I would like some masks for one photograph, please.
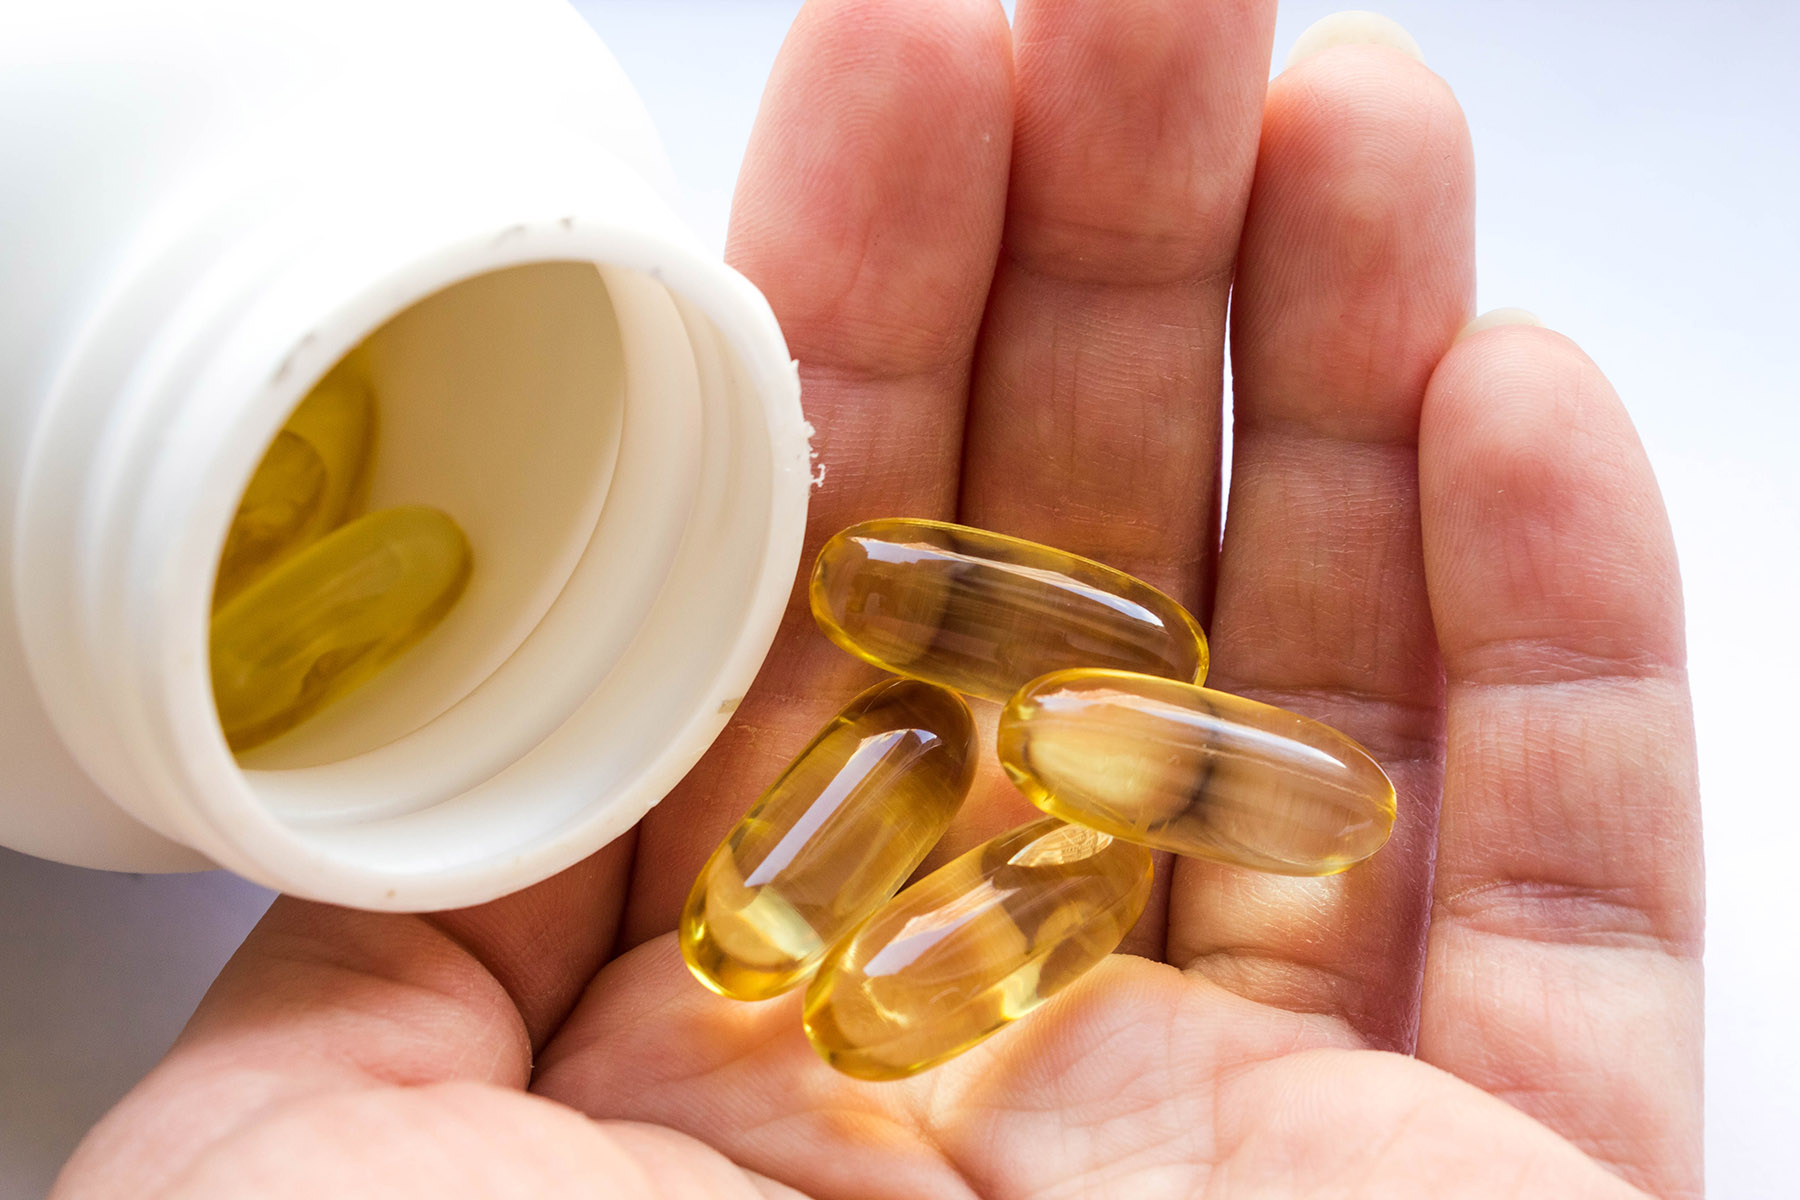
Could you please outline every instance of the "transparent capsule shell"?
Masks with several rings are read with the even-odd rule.
[[[690,893],[679,925],[681,952],[697,979],[713,990],[736,999],[759,1000],[778,995],[809,978],[829,947],[895,894],[942,835],[968,792],[977,759],[976,731],[966,703],[954,693],[916,680],[890,679],[864,691],[831,720],[766,791],[710,858]]]
[[[269,446],[241,497],[221,555],[214,586],[213,605],[215,612],[277,564],[345,522],[361,498],[373,449],[375,409],[368,389],[349,366],[342,365],[326,375],[299,404]]]
[[[905,889],[832,951],[806,991],[804,1028],[816,1051],[837,1070],[867,1081],[910,1077],[967,1050],[1053,996],[1111,953],[1138,919],[1149,895],[1153,860],[1146,849],[1099,832],[1053,820],[1039,820],[991,839]]]
[[[1385,844],[1395,820],[1395,789],[1386,774],[1361,746],[1335,729],[1297,714],[1235,695],[1140,674],[1073,669],[1035,680],[1009,701],[1000,718],[997,747],[1003,767],[1022,792],[1045,813],[1160,850],[1282,874],[1313,876],[1337,873],[1372,855]]]
[[[942,522],[894,518],[863,522],[832,537],[821,550],[810,581],[809,597],[815,620],[836,645],[887,671],[920,678],[967,694],[1003,702],[1028,681],[1054,670],[1082,666],[1131,670],[1194,682],[1205,678],[1208,646],[1196,621],[1176,601],[1146,583],[1097,562],[1019,539]]]
[[[433,508],[399,506],[354,519],[281,563],[214,613],[211,631],[211,675],[215,705],[228,743],[235,752],[250,749],[288,730],[369,678],[427,634],[453,606],[465,588],[472,567],[468,539],[451,518]]]

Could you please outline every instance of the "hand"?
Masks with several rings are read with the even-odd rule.
[[[826,479],[812,506],[811,542],[871,515],[946,516],[1074,549],[1147,577],[1194,607],[1213,633],[1212,683],[1321,717],[1361,740],[1397,781],[1402,818],[1387,850],[1341,877],[1295,881],[1185,860],[1159,863],[1159,889],[1126,949],[1033,1017],[941,1069],[901,1084],[862,1085],[823,1067],[800,1035],[797,994],[754,1007],[717,999],[688,977],[669,932],[702,859],[795,750],[871,675],[812,630],[800,595],[738,720],[681,787],[630,836],[555,879],[479,909],[408,918],[280,900],[225,971],[168,1059],[89,1137],[62,1179],[63,1196],[1119,1196],[1595,1196],[1699,1193],[1700,866],[1695,777],[1675,555],[1655,485],[1624,412],[1596,368],[1562,336],[1514,325],[1455,340],[1473,302],[1471,161],[1465,124],[1449,89],[1419,62],[1382,45],[1329,48],[1266,83],[1274,5],[1266,0],[1020,0],[1015,33],[991,0],[816,0],[801,16],[777,64],[740,185],[729,255],[769,296],[800,361]],[[1032,813],[990,770],[936,861]],[[1235,422],[1229,524],[1217,545],[1220,371],[1231,287]]]

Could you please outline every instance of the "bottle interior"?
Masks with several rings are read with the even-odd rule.
[[[475,690],[529,637],[562,592],[594,535],[617,464],[625,406],[626,366],[619,324],[605,278],[592,263],[539,262],[497,270],[458,282],[405,308],[368,335],[338,365],[367,387],[375,412],[375,435],[355,515],[401,506],[426,505],[450,515],[467,536],[473,560],[466,589],[435,629],[372,677],[287,732],[236,755],[245,770],[285,771],[344,761],[397,741],[431,723]]]

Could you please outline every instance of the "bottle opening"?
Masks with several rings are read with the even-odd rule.
[[[286,770],[342,761],[391,743],[425,726],[474,691],[526,640],[561,594],[591,541],[610,489],[623,427],[626,374],[621,332],[608,287],[592,263],[548,262],[522,265],[461,281],[408,307],[366,337],[326,377],[337,390],[361,393],[373,415],[369,452],[350,519],[403,506],[425,505],[446,514],[467,536],[472,561],[466,588],[437,626],[374,676],[279,736],[237,754],[239,764],[250,770]],[[326,464],[326,478],[358,468],[346,462]]]
[[[378,415],[362,512],[419,504],[443,511],[465,530],[473,556],[466,591],[437,627],[375,677],[287,732],[234,758],[249,828],[261,825],[294,850],[251,849],[263,861],[299,850],[343,882],[328,886],[332,898],[379,907],[426,907],[511,890],[522,876],[540,877],[619,834],[674,785],[727,720],[760,662],[791,584],[808,489],[803,425],[768,399],[792,388],[792,365],[747,359],[740,347],[768,328],[729,329],[660,271],[550,260],[492,269],[431,293],[387,319],[339,356],[339,366],[362,372]],[[235,505],[220,515],[214,565]],[[286,887],[321,894],[327,886],[289,880]],[[256,464],[244,455],[239,492]]]

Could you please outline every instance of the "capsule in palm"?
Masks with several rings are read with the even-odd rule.
[[[997,745],[1003,767],[1020,789],[1044,812],[1155,848],[1291,876],[1334,874],[1377,852],[1389,837],[1395,816],[1395,791],[1388,777],[1360,745],[1326,725],[1278,708],[1222,692],[1144,675],[1098,670],[1070,670],[1033,681],[1010,701],[1001,715]]]
[[[350,522],[282,562],[214,614],[211,632],[211,676],[215,704],[228,743],[233,750],[246,750],[283,733],[369,678],[428,633],[458,600],[470,576],[471,554],[465,534],[446,514],[426,507],[402,507],[378,511]]]
[[[1097,831],[1042,819],[1001,835],[968,852],[903,891],[833,950],[808,989],[804,1009],[805,1032],[823,1059],[845,1074],[868,1080],[898,1079],[917,1073],[967,1050],[1066,987],[1112,952],[1137,920],[1149,895],[1153,862],[1147,850]]]
[[[216,611],[278,563],[343,523],[360,495],[373,446],[374,408],[368,390],[347,367],[340,366],[320,381],[293,412],[266,451],[243,494],[229,530],[215,580],[213,606]]]
[[[1198,624],[1176,601],[1146,583],[1097,562],[1015,538],[946,523],[911,519],[882,519],[856,525],[832,537],[821,550],[808,588],[812,611],[826,635],[843,648],[885,670],[928,680],[965,693],[1003,702],[1028,680],[1058,669],[1081,666],[1134,670],[1197,683],[1207,671],[1207,645]]]
[[[818,734],[765,793],[709,859],[690,894],[679,925],[682,955],[703,984],[734,999],[757,1000],[777,995],[809,977],[829,946],[895,894],[941,836],[969,790],[976,758],[976,735],[969,708],[955,693],[915,680],[888,680],[861,693]]]

